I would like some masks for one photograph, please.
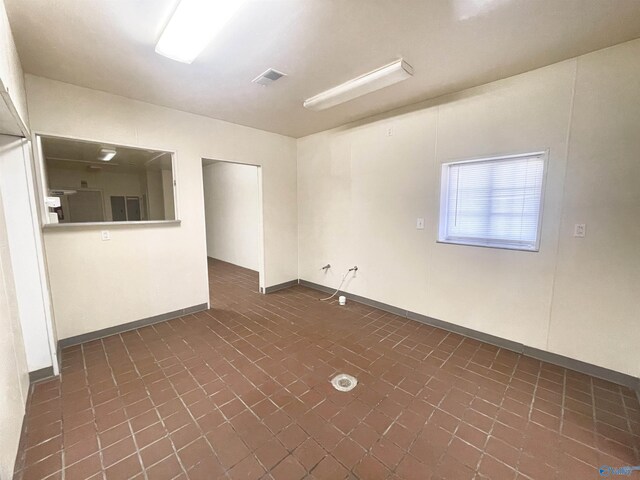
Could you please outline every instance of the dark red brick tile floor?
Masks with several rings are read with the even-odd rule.
[[[538,479],[599,478],[598,466],[640,465],[640,409],[635,393],[625,388],[352,302],[344,307],[319,302],[320,293],[300,286],[265,296],[257,293],[257,273],[218,261],[209,261],[213,309],[63,350],[61,378],[37,384],[31,391],[26,418],[26,435],[18,459],[17,479],[218,479],[429,479]],[[328,380],[339,371],[357,376],[358,386],[348,394],[333,390]]]

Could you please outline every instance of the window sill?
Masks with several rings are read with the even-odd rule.
[[[436,243],[466,246],[487,248],[505,250],[509,250],[527,252],[539,252],[539,246],[532,248],[525,248],[517,246],[501,245],[496,245],[480,243],[466,242],[462,241],[442,240],[437,240]]]
[[[181,224],[181,220],[157,220],[155,221],[146,221],[124,222],[96,222],[74,223],[52,223],[43,225],[43,230],[73,229],[82,228],[94,228],[98,227],[103,229],[111,227],[126,227],[149,226],[177,226]]]

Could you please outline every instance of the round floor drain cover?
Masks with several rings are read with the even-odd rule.
[[[339,374],[333,378],[331,382],[335,389],[345,392],[352,390],[357,385],[357,381],[354,377],[347,374]]]

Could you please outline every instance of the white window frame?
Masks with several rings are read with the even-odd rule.
[[[448,162],[441,165],[440,204],[438,238],[437,243],[451,244],[532,252],[538,252],[540,247],[544,201],[546,186],[546,181],[548,162],[548,150],[469,159]],[[448,192],[450,166],[468,163],[480,163],[494,161],[509,160],[513,160],[528,157],[539,157],[543,162],[543,167],[542,180],[535,245],[531,247],[506,242],[502,243],[498,241],[490,239],[482,240],[459,237],[447,237],[447,224],[449,207],[448,202],[449,197]]]

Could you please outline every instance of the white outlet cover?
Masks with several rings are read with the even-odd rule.
[[[574,237],[582,238],[585,237],[586,231],[586,225],[584,224],[575,224],[574,229]]]
[[[110,232],[108,231],[101,231],[101,237],[102,241],[107,241],[111,239],[110,236]]]

